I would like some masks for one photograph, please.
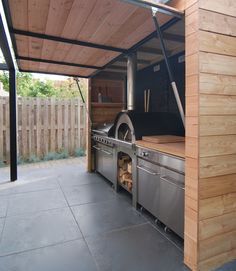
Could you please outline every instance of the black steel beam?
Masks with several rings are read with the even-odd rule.
[[[2,14],[0,14],[0,46],[5,60],[7,65],[8,69],[15,69],[15,64],[13,56],[11,51],[11,47],[10,47],[5,28],[4,19],[2,18]]]
[[[10,180],[12,181],[16,181],[17,179],[17,116],[17,111],[16,90],[16,71],[12,69],[10,69],[9,74],[9,95],[10,115]]]
[[[146,53],[151,54],[158,55],[162,55],[162,51],[163,50],[154,48],[146,47],[140,47],[138,50],[138,52]],[[168,56],[170,53],[170,51],[167,51]]]
[[[174,16],[180,18],[184,15],[184,12],[175,8],[172,8],[172,7],[159,2],[155,2],[154,0],[121,0],[121,1],[130,3],[131,4],[141,7],[149,9],[154,8],[155,8],[159,11],[157,12],[168,14],[166,15]]]
[[[10,125],[10,181],[17,181],[17,114],[16,91],[16,69],[13,54],[11,50],[11,44],[10,46],[9,41],[6,30],[7,26],[4,20],[4,13],[3,15],[1,11],[0,15],[0,46],[2,50],[5,61],[9,71],[9,105],[10,109],[9,112],[10,122],[9,127]],[[0,9],[2,12],[2,6]]]
[[[76,75],[74,74],[57,73],[55,72],[46,72],[40,71],[28,70],[19,68],[20,73],[21,72],[34,73],[45,74],[54,75],[58,75],[70,77],[76,77],[85,78],[89,78],[89,76],[84,76],[77,74]]]
[[[127,67],[125,66],[114,65],[111,65],[107,68],[114,70],[119,70],[123,71],[127,69]]]
[[[139,64],[147,64],[145,65],[151,64],[151,61],[142,59],[138,59],[137,62]],[[127,63],[127,58],[125,57],[122,58],[122,55],[121,58],[116,61],[118,62]]]
[[[0,70],[8,70],[8,67],[6,63],[0,63]]]
[[[2,2],[3,6],[6,19],[9,30],[13,26],[12,22],[10,9],[9,2],[8,0],[2,0]],[[18,54],[17,49],[16,41],[15,37],[13,33],[10,33],[12,44],[14,51],[16,55]]]
[[[98,70],[103,69],[102,67],[98,66],[88,65],[76,63],[72,63],[68,62],[57,61],[46,59],[35,58],[22,56],[16,56],[16,59],[21,60],[36,62],[38,62],[50,64],[54,64],[67,66],[78,67],[92,69],[96,69]]]
[[[111,46],[99,44],[83,41],[65,38],[51,35],[34,32],[22,30],[18,29],[10,28],[10,33],[17,34],[15,35],[20,35],[24,36],[37,38],[46,40],[60,42],[69,44],[73,45],[77,45],[85,47],[93,48],[110,51],[122,53],[126,52],[128,50],[121,48],[119,48]]]
[[[166,40],[173,41],[181,43],[184,43],[185,42],[185,38],[184,36],[170,33],[164,32],[163,35],[163,39]],[[158,38],[158,36],[155,37]]]
[[[127,59],[125,59],[126,56],[134,51],[136,51],[144,44],[153,38],[158,36],[156,31],[154,31],[146,37],[137,43],[129,49],[128,49],[126,53],[123,53],[118,56],[102,67],[105,69],[107,67],[108,67],[118,61],[127,62]],[[178,18],[173,18],[163,25],[161,27],[161,31],[165,31],[166,30],[181,20]],[[100,71],[97,71],[90,75],[90,77],[94,77]],[[150,64],[150,61],[147,62],[149,63],[141,63],[139,59],[138,62],[138,63],[143,64]]]

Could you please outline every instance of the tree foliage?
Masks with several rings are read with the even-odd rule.
[[[80,96],[78,89],[76,84],[72,78],[68,78],[67,80],[61,81],[42,80],[36,79],[31,75],[33,74],[27,73],[17,72],[17,95],[24,97],[48,97],[67,98],[71,98]],[[0,75],[0,80],[3,84],[4,89],[7,91],[9,90],[9,76],[8,72],[2,72]],[[86,96],[86,81],[81,79],[81,88],[84,96]]]

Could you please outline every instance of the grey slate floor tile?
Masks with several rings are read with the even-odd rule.
[[[2,234],[3,230],[4,224],[5,219],[4,218],[0,218],[0,241],[1,239]],[[1,269],[0,268],[0,270],[1,270]]]
[[[102,233],[116,229],[144,223],[146,222],[146,219],[141,216],[130,204],[120,199],[116,199],[114,200],[108,201],[90,204],[81,205],[72,207],[72,210],[84,236],[94,235]]]
[[[13,190],[14,194],[20,193],[24,193],[36,191],[47,190],[51,189],[55,189],[59,188],[59,185],[56,178],[52,176],[47,176],[49,177],[36,178],[32,181],[19,180],[15,186]]]
[[[215,270],[216,271],[235,271],[236,269],[236,260],[235,260],[233,261],[232,261],[223,265],[223,266]]]
[[[4,257],[0,257],[0,270],[3,271],[96,271],[97,269],[93,258],[92,257],[84,240],[75,240],[77,241],[66,242],[66,243],[38,249]]]
[[[74,186],[86,184],[91,184],[104,181],[102,177],[96,174],[85,172],[86,171],[76,170],[75,173],[72,169],[68,170],[67,168],[66,172],[63,172],[63,174],[60,174],[59,179],[58,179],[61,186]]]
[[[107,183],[103,182],[99,183],[89,184],[77,186],[73,186],[61,187],[64,192],[68,202],[70,206],[74,205],[78,205],[82,204],[98,202],[110,200],[114,199],[117,197],[115,193],[112,189]]]
[[[66,207],[68,206],[63,194],[61,190],[59,189],[55,189],[57,190],[49,190],[37,191],[20,194],[13,195],[9,196],[8,216],[21,214],[40,211],[53,209]]]
[[[146,224],[135,226],[129,228],[111,232],[101,235],[103,236],[85,238],[89,247],[101,271],[122,271],[126,270],[145,271],[179,271],[188,270],[183,263],[183,253],[179,250],[169,241],[165,238],[150,224],[146,222]]]
[[[0,218],[3,217],[5,217],[7,213],[8,203],[8,197],[4,196],[0,196]]]
[[[5,226],[3,231],[2,238],[0,245],[0,256],[17,252],[28,250],[59,243],[77,239],[82,237],[81,233],[79,229],[69,208],[68,208],[39,212],[35,214],[7,217],[5,222]]]

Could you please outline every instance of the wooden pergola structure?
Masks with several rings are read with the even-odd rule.
[[[185,20],[186,89],[186,142],[185,217],[185,238],[184,259],[186,264],[193,270],[210,270],[226,262],[236,258],[236,222],[235,217],[236,181],[236,91],[236,2],[228,0],[170,0],[165,4],[153,0],[137,1],[99,0],[71,0],[67,1],[49,0],[34,1],[30,0],[3,0],[0,19],[0,43],[10,75],[10,111],[11,181],[17,180],[16,91],[16,69],[15,58],[20,71],[28,72],[45,73],[90,78],[109,67],[115,69],[114,63],[118,60],[123,61],[125,56],[130,54],[146,42],[157,35],[155,29],[150,10],[134,3],[158,7],[157,17],[162,31],[179,21],[179,15],[184,14]],[[14,53],[9,42],[7,30],[9,30]],[[166,39],[177,38],[173,33],[171,38],[167,33]],[[4,21],[4,12],[7,20],[7,26]],[[144,64],[144,60],[140,60],[140,65]]]

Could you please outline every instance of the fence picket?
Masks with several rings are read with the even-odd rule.
[[[85,148],[84,135],[85,131],[84,126],[85,126],[84,109],[81,104],[79,99],[61,99],[61,100],[53,98],[32,98],[18,97],[18,155],[26,159],[35,154],[40,157],[44,156],[49,152],[60,152],[62,149],[72,154],[77,147]],[[9,137],[9,97],[0,97],[0,160],[9,162],[9,152],[10,148]]]

